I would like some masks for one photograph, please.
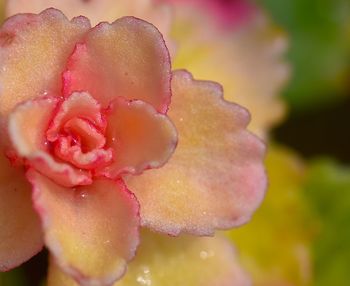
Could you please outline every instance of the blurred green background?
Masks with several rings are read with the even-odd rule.
[[[272,16],[277,23],[288,31],[290,38],[290,47],[288,57],[292,63],[293,73],[290,83],[284,93],[284,97],[290,105],[293,111],[309,109],[319,108],[331,102],[343,99],[349,93],[350,55],[350,1],[346,0],[259,0],[259,2]]]

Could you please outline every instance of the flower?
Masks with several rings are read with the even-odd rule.
[[[247,222],[263,198],[266,180],[263,164],[264,144],[245,129],[250,119],[248,112],[240,106],[224,101],[221,87],[215,83],[195,80],[187,71],[171,72],[168,52],[161,35],[153,25],[132,17],[122,18],[111,24],[102,23],[91,29],[88,19],[82,16],[69,21],[59,10],[49,9],[39,14],[21,14],[8,19],[0,30],[1,82],[0,109],[1,146],[0,208],[5,215],[1,217],[0,248],[0,269],[6,270],[27,260],[42,247],[42,230],[45,243],[60,268],[82,285],[110,285],[124,274],[127,262],[134,256],[139,242],[139,225],[153,230],[173,235],[184,233],[199,235],[212,235],[216,229],[227,229]],[[175,152],[176,136],[175,126],[178,131],[179,143]],[[31,207],[30,188],[35,209]],[[19,208],[19,212],[13,213],[13,207]]]

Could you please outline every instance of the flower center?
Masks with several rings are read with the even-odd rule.
[[[48,142],[51,144],[54,155],[64,161],[68,162],[77,167],[83,169],[92,169],[105,166],[111,163],[113,156],[112,149],[105,149],[106,140],[104,134],[106,126],[99,104],[89,95],[85,93],[74,93],[62,103],[46,134]]]

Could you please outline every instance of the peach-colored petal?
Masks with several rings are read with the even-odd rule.
[[[45,134],[55,110],[59,100],[56,98],[42,98],[34,100],[28,101],[17,106],[9,117],[9,126],[8,128],[10,137],[13,145],[19,155],[27,157],[40,150],[45,151],[47,150],[47,142]]]
[[[72,18],[81,15],[86,16],[94,26],[95,25],[103,21],[113,22],[117,19],[127,15],[137,17],[145,20],[153,24],[161,30],[162,34],[167,34],[171,21],[171,10],[165,5],[156,4],[154,0],[90,0],[88,1],[80,0],[12,0],[7,2],[6,12],[7,16],[27,12],[38,13],[47,8],[52,7],[56,8],[62,11],[67,17]]]
[[[68,63],[67,70],[64,74],[64,94],[69,95],[74,91],[88,91],[103,107],[107,107],[116,97],[123,97],[129,99],[139,99],[151,104],[160,112],[166,112],[170,99],[170,63],[169,54],[161,34],[154,26],[144,21],[131,17],[123,17],[112,24],[102,23],[89,31],[82,44],[78,44]]]
[[[26,158],[29,164],[55,181],[65,186],[71,186],[91,183],[91,177],[89,173],[80,169],[76,169],[67,164],[56,161],[47,151],[49,147],[45,139],[48,126],[58,102],[58,98],[42,98],[36,100],[28,101],[16,107],[9,117],[9,133],[13,146],[20,156]]]
[[[188,237],[171,237],[148,232],[144,232],[141,237],[141,244],[137,255],[133,261],[129,264],[128,271],[124,277],[114,285],[117,286],[139,286],[143,285],[162,286],[245,286],[251,285],[250,280],[244,270],[240,267],[234,250],[226,240],[221,237],[208,238]],[[48,286],[76,286],[78,285],[68,276],[63,273],[51,258],[48,279]]]
[[[79,168],[86,169],[93,169],[99,167],[104,166],[112,161],[113,157],[113,153],[111,149],[106,150],[104,149],[98,149],[94,150],[84,153],[80,146],[74,145],[71,144],[72,138],[62,137],[58,142],[58,143],[55,147],[55,152],[56,156],[57,156],[63,160],[71,163],[75,166]]]
[[[64,126],[63,130],[67,135],[68,138],[70,136],[74,139],[79,139],[79,144],[83,145],[85,150],[91,150],[101,148],[105,145],[106,141],[104,134],[90,121],[79,117],[75,117],[68,121]],[[80,137],[79,138],[73,138],[73,136],[74,134]],[[59,139],[64,136],[61,136]]]
[[[134,197],[126,188],[122,181],[115,181],[104,179],[95,180],[92,185],[79,187],[72,189],[62,187],[58,185],[31,169],[27,175],[34,188],[33,201],[43,223],[46,244],[62,269],[82,285],[110,285],[124,274],[127,262],[134,256],[139,239],[138,229],[139,223],[138,204]]]
[[[260,204],[263,197],[266,185],[266,177],[263,166],[264,144],[245,129],[250,119],[248,113],[240,106],[224,101],[220,86],[214,83],[208,82],[194,81],[188,73],[181,71],[174,73],[172,83],[173,97],[169,115],[173,120],[179,132],[179,144],[174,154],[167,164],[158,170],[151,170],[140,176],[129,177],[127,183],[140,202],[142,224],[153,229],[175,235],[181,232],[186,232],[204,235],[213,233],[215,229],[224,229],[237,226],[248,221],[252,214]]]
[[[159,113],[150,105],[141,101],[128,101],[122,98],[118,98],[110,107],[110,113],[108,117],[108,124],[106,132],[107,141],[106,145],[114,150],[114,162],[101,171],[101,174],[111,178],[114,178],[123,173],[139,174],[145,169],[161,167],[167,161],[175,149],[177,142],[177,134],[174,126],[167,116]]]
[[[83,153],[82,147],[71,142],[75,140],[71,137],[60,137],[57,141],[55,145],[55,155],[65,161],[70,163],[79,168],[86,169],[93,169],[99,167],[105,166],[107,164],[111,163],[113,157],[113,153],[111,149],[107,149],[99,148],[89,151]]]
[[[57,111],[57,113],[55,116],[46,133],[46,135],[49,141],[53,141],[57,139],[60,131],[65,125],[68,121],[73,119],[77,117],[88,120],[97,127],[101,129],[105,129],[105,121],[101,113],[101,109],[100,104],[87,93],[85,92],[75,92],[70,95],[62,104]]]
[[[270,144],[265,162],[269,180],[269,187],[263,203],[250,223],[239,229],[232,230],[226,233],[239,250],[241,262],[251,274],[254,286],[300,286],[315,285],[313,263],[312,248],[317,230],[320,225],[314,210],[305,198],[306,194],[303,188],[308,169],[305,163],[296,154],[281,146]],[[336,282],[328,285],[338,285]],[[258,239],[256,234],[261,234]]]
[[[31,193],[31,186],[24,178],[23,170],[12,167],[3,153],[0,157],[0,244],[0,271],[5,271],[17,266],[30,258],[34,255],[42,248],[43,242],[40,221],[32,206]]]
[[[186,69],[192,72],[195,78],[206,80],[212,80],[222,84],[225,91],[225,99],[239,104],[245,107],[251,112],[252,118],[248,129],[260,136],[267,136],[271,127],[282,120],[286,110],[286,106],[279,96],[289,77],[289,67],[284,58],[288,45],[286,34],[278,28],[264,12],[257,9],[252,17],[242,25],[237,26],[229,30],[220,29],[216,24],[216,19],[197,8],[193,9],[187,2],[182,5],[174,5],[174,22],[171,35],[177,43],[177,53],[173,60],[174,69]]]
[[[26,100],[32,99],[44,94],[56,95],[60,94],[61,88],[61,73],[64,69],[67,59],[72,52],[75,44],[90,27],[89,21],[85,18],[81,17],[73,19],[70,23],[62,13],[54,9],[48,9],[38,15],[30,14],[17,15],[8,19],[0,29],[0,83],[1,87],[0,106],[0,131],[3,132],[6,128],[6,117],[15,105]]]
[[[77,169],[65,163],[57,162],[49,153],[39,151],[32,156],[28,162],[29,165],[34,168],[38,171],[51,179],[57,183],[63,186],[67,187],[71,187],[79,185],[88,185],[92,183],[91,173],[87,171],[81,169]]]

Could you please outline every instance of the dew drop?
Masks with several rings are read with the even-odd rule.
[[[204,260],[208,258],[208,253],[205,251],[200,251],[200,258]]]
[[[136,279],[139,285],[147,286],[151,286],[152,284],[150,269],[147,267],[143,267],[142,270],[142,274],[138,275]]]
[[[80,198],[85,199],[88,197],[88,193],[85,191],[83,191],[79,193]]]
[[[214,251],[211,250],[207,251],[203,250],[201,251],[200,251],[199,255],[202,260],[205,260],[214,256],[215,256],[215,255]]]

